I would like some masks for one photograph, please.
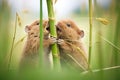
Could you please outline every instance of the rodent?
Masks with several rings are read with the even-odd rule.
[[[87,54],[83,46],[83,43],[81,42],[81,38],[84,37],[84,31],[79,29],[79,28],[74,21],[73,21],[69,19],[66,19],[58,21],[57,25],[56,23],[57,32],[58,40],[58,44],[60,52],[60,56],[61,66],[62,64],[65,68],[67,64],[67,67],[71,67],[77,70],[79,69],[79,70],[83,71],[88,69]]]
[[[39,28],[39,24],[40,24],[39,20],[34,21],[32,24],[26,26],[25,29],[25,30],[27,33],[27,38],[26,43],[24,47],[23,54],[22,52],[22,57],[20,61],[20,68],[27,68],[38,67],[39,59],[39,55],[38,50],[39,52],[39,48],[40,42],[39,44],[40,38],[39,34],[40,34]],[[51,45],[55,43],[56,41],[56,39],[52,37],[49,37],[49,32],[50,34],[49,29],[49,24],[48,22],[50,21],[46,20],[43,20],[43,36],[44,36],[43,40],[44,56],[44,57],[46,64],[47,67],[50,67],[49,52],[50,54]]]

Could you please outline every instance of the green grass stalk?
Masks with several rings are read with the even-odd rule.
[[[39,55],[40,59],[39,57],[40,68],[41,66],[43,69],[43,65],[44,61],[43,63],[44,58],[43,47],[43,19],[42,21],[43,17],[42,6],[42,0],[40,0],[40,27],[39,25],[40,33],[40,44],[39,53],[40,57]]]
[[[101,69],[102,69],[104,61],[103,63],[104,60],[103,59],[104,54],[103,56],[103,49],[102,48],[103,46],[101,37],[97,35],[96,38],[97,41],[99,41],[99,45],[97,46],[96,47],[97,52],[96,50],[97,54],[97,56],[96,56],[98,61],[98,65],[100,66],[97,66]],[[100,8],[99,4],[98,4],[97,0],[94,0],[94,11],[95,17],[98,17],[103,15],[103,12]],[[97,33],[102,34],[102,25],[101,24],[96,22],[96,27]],[[102,18],[101,23],[103,19],[103,22],[105,22],[105,21],[102,17],[101,20]],[[101,78],[102,76],[102,70],[101,72]],[[100,18],[99,17],[99,19],[100,19]]]
[[[115,31],[114,38],[114,43],[116,46],[120,46],[120,34],[119,36],[120,32],[120,6],[118,2],[118,0],[116,0],[116,6],[117,18]],[[114,64],[116,65],[120,64],[119,59],[119,55],[118,55],[120,52],[118,50],[114,50],[115,55],[116,54],[114,58],[115,59],[114,63],[115,62]]]
[[[57,37],[57,36],[55,24],[55,20],[53,6],[53,0],[46,0],[47,2],[48,14],[50,27],[50,32],[51,36],[58,38]],[[58,51],[57,44],[53,44],[52,46],[52,50],[53,62],[53,68],[56,70],[60,70],[60,60]]]
[[[89,67],[90,69],[91,61],[91,57],[92,45],[92,0],[89,0],[89,27],[90,25],[89,34],[89,58],[88,59]]]

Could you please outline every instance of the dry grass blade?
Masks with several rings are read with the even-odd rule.
[[[101,69],[96,69],[92,70],[92,72],[96,72],[109,70],[113,69],[117,69],[120,68],[120,66],[112,66],[114,67],[110,67]],[[80,74],[86,74],[90,71],[85,71]]]
[[[67,56],[69,56],[71,60],[73,60],[81,69],[84,70],[84,71],[88,69],[86,69],[88,67],[89,64],[88,64],[88,61],[84,51],[80,48],[68,42],[67,42],[70,45],[71,45],[74,50],[76,50],[80,55],[76,57],[74,55],[76,55],[76,54],[72,54],[72,55],[71,54],[67,54]],[[79,57],[79,59],[83,59],[81,61],[83,61],[83,63],[85,63],[83,66],[80,61],[80,63],[77,57]],[[86,65],[85,65],[86,64]]]
[[[23,37],[15,43],[14,48],[21,42],[23,42],[23,41],[26,37],[28,35],[26,35]]]
[[[113,47],[119,51],[120,51],[120,48],[118,47],[108,40],[101,36],[100,36],[102,39]]]
[[[21,28],[22,24],[21,19],[19,15],[18,14],[17,12],[16,14],[18,22],[18,24]]]
[[[8,69],[9,71],[10,67],[12,56],[13,49],[16,36],[16,32],[17,24],[17,13],[16,13],[15,26],[14,34],[13,37],[12,44],[11,48],[10,53],[8,64]]]
[[[80,66],[80,68],[81,68],[85,71],[86,70],[76,59],[69,54],[66,55],[69,56],[76,64]]]

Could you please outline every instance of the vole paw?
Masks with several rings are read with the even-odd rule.
[[[58,39],[57,42],[57,44],[63,44],[64,42],[64,40],[62,39]]]
[[[53,44],[57,42],[57,41],[56,37],[51,36],[50,38],[52,43],[53,43]]]

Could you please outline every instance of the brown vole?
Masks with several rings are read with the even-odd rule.
[[[57,27],[58,43],[59,48],[60,52],[61,64],[65,64],[62,66],[66,65],[64,66],[68,65],[66,66],[71,67],[78,70],[79,68],[81,71],[85,70],[89,69],[88,68],[87,58],[86,53],[84,49],[83,45],[81,41],[81,39],[84,35],[84,31],[79,29],[79,28],[72,20],[66,19],[67,20],[62,20],[57,23],[56,27]]]
[[[39,53],[38,55],[39,47],[40,43],[39,45],[40,38],[39,33],[39,20],[37,20],[32,23],[32,24],[25,27],[25,31],[27,32],[27,40],[23,51],[22,56],[20,63],[20,68],[28,68],[37,67],[39,62]],[[50,62],[49,58],[50,48],[51,48],[50,46],[56,42],[56,39],[52,37],[49,37],[49,27],[48,20],[43,20],[43,30],[44,28],[43,32],[44,36],[43,42],[44,54],[45,63],[47,64],[47,67],[50,67]]]

